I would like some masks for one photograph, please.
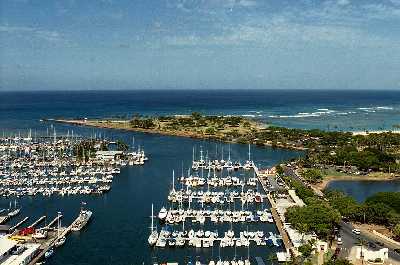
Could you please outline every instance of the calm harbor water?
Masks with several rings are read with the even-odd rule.
[[[7,134],[26,134],[30,127],[34,133],[44,134],[52,124],[39,122],[40,118],[77,117],[129,116],[135,113],[147,115],[157,115],[183,113],[198,111],[205,113],[244,115],[290,127],[331,129],[368,129],[392,128],[392,124],[400,124],[400,92],[326,91],[242,91],[221,90],[215,91],[152,91],[54,92],[15,92],[0,93],[0,130]],[[68,236],[66,244],[46,263],[56,265],[105,264],[135,264],[150,263],[153,256],[167,257],[168,261],[187,260],[187,256],[194,258],[198,256],[217,257],[217,250],[198,252],[194,249],[187,251],[168,251],[167,254],[151,250],[147,244],[150,223],[151,203],[157,211],[166,204],[168,189],[171,184],[172,169],[180,173],[183,164],[186,170],[191,161],[193,146],[221,155],[222,146],[227,157],[228,146],[220,143],[192,139],[110,130],[101,130],[90,128],[82,128],[56,124],[57,135],[74,130],[74,133],[89,136],[101,133],[112,139],[121,138],[130,143],[134,135],[136,144],[142,145],[150,159],[143,167],[127,167],[122,169],[121,174],[114,178],[111,191],[103,196],[86,196],[21,198],[22,213],[10,223],[14,223],[30,215],[29,224],[43,214],[53,218],[59,210],[64,214],[63,223],[70,223],[78,213],[81,201],[85,201],[94,212],[93,220],[82,232]],[[262,166],[271,166],[281,161],[300,156],[300,152],[267,148],[252,147],[252,155],[256,164]],[[231,145],[232,158],[244,160],[247,156],[247,145]],[[250,256],[262,256],[267,264],[267,257],[276,250],[267,248],[267,252],[250,249]],[[0,207],[8,207],[9,199],[1,198]],[[221,256],[232,254],[232,250],[222,250]],[[274,226],[267,225],[266,231],[276,231]],[[377,190],[371,186],[370,190]]]
[[[126,167],[121,170],[121,174],[115,177],[111,191],[104,196],[79,196],[59,197],[55,196],[47,198],[39,197],[35,198],[25,197],[18,200],[22,207],[22,212],[19,217],[14,219],[11,223],[16,223],[26,216],[30,216],[29,224],[42,215],[48,215],[51,220],[59,210],[65,215],[64,222],[69,224],[78,213],[81,201],[85,201],[94,212],[93,220],[85,229],[78,234],[73,234],[67,238],[66,244],[62,248],[57,249],[56,253],[46,264],[62,265],[71,264],[105,264],[149,264],[154,256],[159,257],[157,261],[184,261],[190,258],[194,260],[198,255],[207,258],[218,257],[218,249],[199,252],[194,249],[189,249],[185,251],[153,251],[148,247],[147,240],[149,232],[151,209],[151,203],[158,210],[167,203],[168,190],[171,186],[172,170],[181,173],[182,163],[186,169],[190,164],[192,156],[192,147],[194,146],[198,149],[202,146],[204,150],[209,150],[210,154],[215,152],[216,148],[221,151],[223,145],[227,157],[228,145],[212,142],[183,138],[115,131],[108,130],[106,134],[113,138],[121,138],[128,142],[135,136],[136,142],[144,147],[150,159],[143,167]],[[252,155],[257,165],[270,166],[278,162],[301,155],[300,153],[275,149],[253,147]],[[231,153],[232,159],[247,159],[247,145],[231,145]],[[250,249],[250,256],[261,256],[265,259],[276,250],[264,247],[263,252]],[[82,134],[91,134],[93,130],[80,128],[74,128]],[[221,256],[233,256],[232,250],[221,250]],[[9,199],[1,198],[0,203],[2,207],[8,207]],[[274,225],[266,225],[264,230],[276,232]],[[247,257],[247,249],[237,253]]]
[[[385,192],[387,191],[400,192],[400,180],[376,181],[344,181],[336,180],[338,181],[333,181],[328,184],[327,189],[334,189],[342,191],[356,199],[358,202],[362,202],[369,197],[373,195],[378,192]]]

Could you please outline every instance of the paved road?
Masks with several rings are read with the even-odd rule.
[[[293,168],[289,167],[284,167],[284,171],[285,175],[289,176],[302,183],[302,185],[307,187],[308,186],[307,183],[304,182],[296,173]]]
[[[370,242],[374,243],[378,241],[382,243],[384,243],[384,247],[387,247],[389,250],[389,257],[394,263],[392,264],[400,264],[400,254],[394,252],[394,248],[396,248],[397,247],[393,245],[383,241],[384,240],[379,240],[368,235],[364,233],[357,235],[352,232],[353,227],[352,225],[348,223],[342,222],[341,224],[340,235],[341,235],[343,244],[341,245],[342,250],[340,254],[341,257],[348,257],[350,253],[351,248],[357,245],[359,238],[366,242],[367,245],[369,241]],[[379,247],[381,246],[375,244],[377,249],[382,247]]]
[[[360,238],[367,242],[373,242],[371,243],[379,242],[384,244],[384,247],[387,247],[389,250],[389,257],[394,263],[392,264],[400,264],[400,255],[393,250],[398,247],[385,241],[380,238],[370,236],[364,233],[357,235],[352,232],[353,226],[349,223],[342,222],[341,225],[340,234],[342,238],[343,245],[341,246],[342,250],[340,256],[345,258],[349,256],[351,248],[355,246],[359,240],[358,238]],[[293,168],[289,167],[285,167],[284,171],[286,175],[291,177],[299,181],[304,186],[308,186],[296,173]],[[377,245],[377,248],[381,247]]]

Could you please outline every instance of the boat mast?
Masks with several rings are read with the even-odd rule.
[[[172,184],[172,191],[175,191],[175,180],[174,169],[173,171]]]
[[[61,212],[58,212],[58,225],[57,234],[57,238],[59,238],[59,236],[61,225]]]
[[[152,207],[151,222],[151,232],[153,232],[154,226],[154,222],[153,218],[154,214],[154,207],[152,203]]]

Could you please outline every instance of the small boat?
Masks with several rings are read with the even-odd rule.
[[[54,253],[54,249],[52,248],[51,248],[45,252],[44,257],[47,259],[51,257]]]
[[[59,238],[55,241],[54,245],[57,247],[62,247],[60,246],[64,245],[65,241],[66,241],[66,237],[64,236]]]

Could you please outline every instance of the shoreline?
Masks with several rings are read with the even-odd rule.
[[[330,182],[335,181],[378,181],[376,182],[383,181],[400,180],[400,176],[397,176],[385,174],[386,175],[376,176],[372,175],[362,176],[349,175],[337,176],[328,176],[324,178],[322,182],[317,184],[313,185],[318,190],[322,191],[326,189]]]
[[[117,127],[113,125],[118,124],[123,124],[127,123],[125,120],[115,121],[112,123],[108,123],[104,120],[89,120],[49,119],[43,119],[44,122],[52,122],[78,126],[98,128],[105,129],[110,129],[137,132],[170,136],[182,137],[198,139],[202,139],[219,141],[227,143],[234,143],[241,144],[234,141],[224,140],[217,136],[203,134],[197,133],[190,131],[183,131],[175,130],[177,131],[166,130],[152,129],[148,129],[129,127]],[[271,144],[265,143],[261,146],[267,147],[284,149],[289,150],[302,151],[306,151],[307,148],[288,146],[278,144],[274,146]],[[252,142],[249,143],[256,145],[256,144]]]
[[[367,135],[374,134],[391,133],[400,134],[400,130],[370,130],[372,131],[367,130],[365,131],[348,131],[351,132],[353,136],[357,135],[361,135],[365,136]]]

